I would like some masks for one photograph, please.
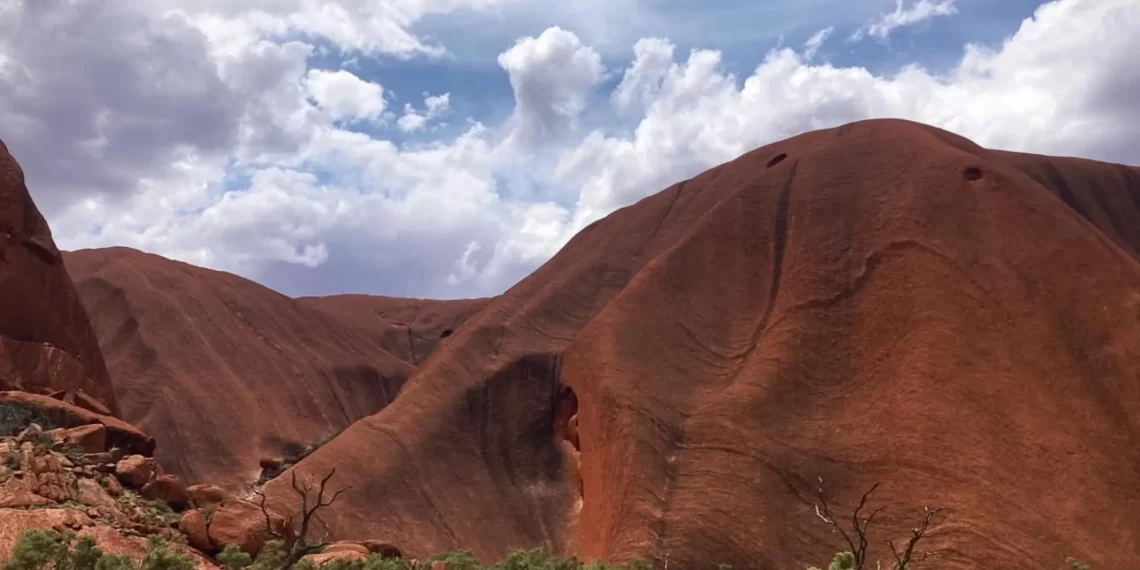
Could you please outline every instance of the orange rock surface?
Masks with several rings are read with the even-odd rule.
[[[395,402],[354,425],[294,468],[301,478],[337,470],[331,487],[352,486],[322,518],[336,538],[382,536],[413,557],[464,547],[491,562],[511,548],[541,546],[619,561],[642,555],[674,567],[791,568],[825,564],[845,544],[813,512],[817,477],[845,517],[867,488],[882,483],[871,504],[887,507],[872,530],[871,559],[890,559],[883,542],[905,540],[923,505],[948,509],[924,548],[940,568],[1059,567],[1069,554],[1096,568],[1126,567],[1140,554],[1140,260],[1140,170],[1119,165],[989,151],[945,131],[901,120],[875,120],[811,132],[758,149],[620,210],[586,228],[536,272],[474,313],[416,369]],[[285,509],[294,499],[285,476],[268,485],[271,504]]]
[[[345,294],[320,297],[300,297],[298,301],[320,309],[334,316],[342,323],[373,338],[390,353],[413,365],[418,365],[446,338],[450,336],[465,320],[487,305],[490,299],[469,299],[447,300],[413,299],[354,294]]]
[[[205,269],[125,248],[71,251],[64,256],[97,333],[123,405],[123,417],[157,439],[156,458],[165,470],[191,483],[212,483],[233,490],[247,490],[260,474],[259,459],[264,456],[279,457],[290,448],[301,447],[376,411],[392,400],[413,366],[387,353],[376,339],[338,321],[334,316],[233,274]]]
[[[61,390],[80,391],[96,400],[113,414],[118,414],[118,405],[96,338],[46,222],[29,195],[21,169],[4,144],[0,141],[0,391],[15,390],[39,393],[48,393]]]

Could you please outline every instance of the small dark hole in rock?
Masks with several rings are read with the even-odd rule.
[[[452,335],[453,331],[450,329],[446,329],[440,334],[440,339],[446,338]]]
[[[778,164],[788,157],[786,153],[780,153],[769,160],[766,167],[770,168]]]
[[[976,167],[967,167],[963,173],[963,178],[969,181],[975,181],[979,180],[983,177],[983,173],[981,169]]]

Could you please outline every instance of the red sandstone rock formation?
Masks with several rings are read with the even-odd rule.
[[[882,541],[905,539],[923,505],[948,507],[948,518],[926,545],[940,568],[1058,567],[1069,554],[1095,567],[1125,567],[1140,555],[1140,297],[1140,169],[1100,163],[988,151],[948,132],[905,121],[879,119],[813,132],[760,148],[621,210],[581,231],[553,260],[475,314],[420,365],[394,404],[357,423],[294,468],[301,478],[338,469],[331,486],[353,487],[321,517],[335,537],[384,536],[411,557],[466,547],[490,562],[512,548],[540,545],[616,560],[645,555],[674,567],[792,568],[823,564],[845,544],[812,511],[817,476],[845,513],[873,483],[883,482],[874,504],[888,507],[873,531],[870,559],[889,558]],[[267,486],[271,502],[286,511],[294,498],[284,477]]]
[[[4,144],[0,141],[0,389],[45,393],[63,390],[83,392],[96,400],[112,414],[117,414],[118,406],[98,344],[47,224],[32,201],[24,182],[23,172]]]
[[[280,457],[291,448],[302,447],[381,408],[392,400],[413,367],[386,352],[378,338],[339,322],[335,316],[231,274],[205,269],[125,248],[67,252],[64,256],[96,330],[123,406],[124,417],[160,441],[155,456],[164,469],[190,483],[213,483],[234,491],[247,489],[259,477],[261,457]]]
[[[334,315],[340,322],[375,339],[390,353],[413,365],[419,365],[445,339],[451,336],[464,321],[484,307],[490,300],[486,299],[433,300],[425,299],[412,299],[353,294],[320,297],[300,297],[299,301]]]

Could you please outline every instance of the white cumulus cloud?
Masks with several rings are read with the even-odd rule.
[[[329,71],[310,68],[306,75],[305,83],[310,95],[316,102],[319,108],[329,113],[334,120],[374,120],[380,118],[385,109],[384,88],[379,84],[363,80],[352,73],[344,70]]]
[[[574,126],[576,120],[585,108],[587,96],[602,79],[604,69],[600,55],[590,47],[583,45],[575,34],[557,27],[550,27],[537,37],[522,38],[498,57],[499,64],[508,72],[515,99],[515,110],[510,120],[513,133],[519,144],[532,144],[556,137]]]
[[[411,32],[424,15],[497,7],[496,1],[396,0],[385,8],[366,2],[343,2],[326,15],[312,2],[236,0],[72,1],[65,3],[0,0],[0,135],[25,167],[30,187],[63,248],[124,245],[244,274],[291,294],[355,292],[452,297],[499,293],[554,254],[576,230],[611,211],[763,144],[808,130],[871,117],[903,117],[941,126],[987,146],[1140,163],[1140,34],[1140,0],[1057,0],[1044,4],[997,46],[965,45],[956,64],[938,73],[914,64],[883,75],[859,66],[837,66],[812,59],[827,34],[800,49],[773,48],[742,75],[728,72],[721,52],[701,48],[679,52],[667,37],[642,38],[633,45],[615,90],[594,98],[606,72],[598,52],[568,28],[551,26],[541,34],[503,43],[499,64],[515,98],[504,123],[488,124],[457,114],[469,94],[452,89],[449,93],[391,92],[393,75],[311,67],[328,43],[363,61],[386,49],[392,57],[430,57],[447,46]],[[392,116],[392,125],[353,130],[349,118]],[[366,34],[384,20],[408,33],[380,39]],[[587,114],[612,115],[604,128],[583,129],[578,123]],[[464,128],[429,138],[444,117]],[[400,129],[418,132],[416,143],[399,142]],[[384,101],[410,102],[394,114]]]

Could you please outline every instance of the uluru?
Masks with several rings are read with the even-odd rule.
[[[99,342],[89,353],[107,368],[37,390],[84,390],[118,404],[114,413],[157,440],[156,465],[191,485],[214,485],[238,496],[264,483],[268,504],[282,513],[294,508],[293,479],[329,475],[343,494],[320,514],[321,532],[340,541],[379,537],[410,559],[466,548],[487,564],[526,547],[618,563],[639,558],[688,569],[726,563],[735,568],[806,567],[847,546],[819,512],[821,492],[846,514],[868,492],[877,513],[869,558],[891,559],[886,540],[902,544],[927,507],[939,510],[920,549],[941,568],[1053,566],[1070,555],[1097,567],[1120,567],[1140,556],[1137,487],[1140,483],[1140,368],[1140,168],[1078,159],[987,150],[948,131],[904,120],[871,120],[814,131],[761,147],[628,206],[584,229],[547,263],[503,294],[487,299],[436,301],[359,295],[291,298],[243,278],[124,248],[65,252],[55,263],[58,287],[86,308],[58,331]],[[336,433],[266,477],[264,459],[288,454]],[[25,196],[20,217],[35,209]]]
[[[880,118],[815,130],[765,145],[617,210],[580,231],[547,262],[501,295],[457,300],[408,299],[363,294],[290,297],[246,278],[123,247],[59,252],[14,160],[5,151],[0,201],[5,236],[0,410],[67,424],[41,427],[34,418],[6,426],[4,453],[25,453],[0,486],[0,555],[29,527],[76,528],[111,552],[142,553],[141,533],[165,535],[198,568],[215,568],[227,542],[255,554],[279,536],[308,564],[395,556],[426,568],[439,552],[466,551],[485,565],[538,546],[558,556],[626,563],[641,559],[655,568],[806,568],[852,547],[838,531],[864,499],[874,519],[861,561],[891,561],[921,520],[923,534],[910,567],[966,568],[1057,567],[1068,557],[1097,568],[1126,567],[1140,556],[1140,246],[1140,168],[1108,162],[991,150],[943,129],[906,120]],[[316,519],[297,519],[299,481],[329,483]]]
[[[1091,161],[990,151],[947,131],[903,120],[872,120],[815,131],[765,146],[619,210],[582,231],[540,269],[472,315],[411,374],[392,403],[354,425],[293,468],[303,475],[335,474],[349,489],[323,518],[331,534],[383,535],[414,555],[465,547],[487,561],[532,544],[607,560],[651,559],[657,567],[697,568],[724,562],[736,568],[807,567],[846,545],[816,513],[819,480],[835,500],[851,509],[877,482],[881,539],[869,546],[872,558],[891,560],[884,541],[903,542],[925,506],[944,509],[945,522],[925,546],[940,568],[1055,566],[1069,554],[1096,567],[1120,567],[1140,557],[1138,428],[1140,357],[1140,168]],[[278,478],[267,487],[271,500],[290,501],[288,485]]]

